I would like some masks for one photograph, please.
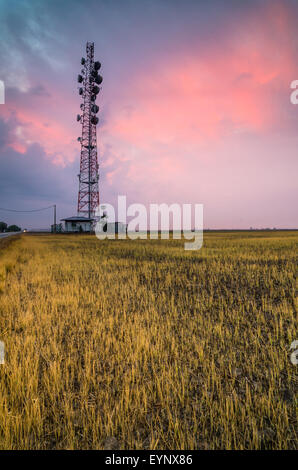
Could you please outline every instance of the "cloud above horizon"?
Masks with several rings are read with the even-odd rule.
[[[155,0],[99,2],[88,0],[83,5],[77,0],[42,2],[36,0],[19,2],[13,0],[8,4],[4,4],[0,16],[1,61],[2,65],[0,77],[6,84],[6,104],[0,107],[0,200],[9,202],[9,207],[17,207],[21,200],[42,205],[44,199],[51,200],[61,206],[60,217],[75,214],[79,155],[77,139],[81,128],[75,120],[80,102],[75,81],[86,40],[94,40],[96,55],[101,60],[104,80],[100,97],[100,123],[98,129],[101,201],[114,203],[118,194],[127,194],[129,202],[152,203],[203,203],[205,207],[205,227],[217,228],[224,227],[239,228],[268,226],[297,227],[297,213],[294,202],[296,194],[298,109],[290,103],[290,84],[298,75],[295,62],[298,50],[296,27],[298,16],[298,6],[293,0],[257,0],[241,2],[235,0],[202,2],[188,0],[184,2]]]

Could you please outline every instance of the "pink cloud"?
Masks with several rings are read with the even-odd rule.
[[[196,143],[207,140],[221,139],[226,134],[246,131],[259,133],[270,132],[274,127],[283,125],[280,113],[280,100],[283,90],[288,91],[290,82],[296,72],[294,48],[291,43],[295,27],[289,11],[279,2],[273,2],[268,7],[252,15],[238,26],[231,25],[231,30],[226,38],[218,38],[218,44],[207,45],[203,50],[194,44],[186,50],[178,52],[174,60],[159,56],[151,63],[141,67],[132,78],[131,84],[122,95],[122,108],[117,102],[117,108],[108,125],[108,132],[143,148],[151,148],[153,142],[176,145],[180,142],[189,142]]]
[[[172,46],[176,53],[163,52],[162,48],[141,62],[132,62],[130,71],[103,84],[103,93],[100,100],[107,104],[101,115],[104,123],[99,126],[100,167],[105,173],[106,181],[101,182],[101,191],[112,188],[117,192],[133,193],[148,201],[179,200],[183,202],[193,201],[206,203],[210,221],[221,221],[224,226],[243,223],[247,227],[247,221],[233,220],[233,214],[247,212],[253,220],[253,210],[268,214],[268,204],[278,198],[279,216],[286,226],[290,217],[289,199],[285,195],[292,184],[293,164],[296,149],[289,101],[291,80],[298,78],[296,62],[296,25],[297,15],[287,3],[272,0],[252,9],[239,10],[228,25],[224,22],[212,39],[205,40],[200,31],[192,43],[180,36]],[[20,128],[8,144],[22,154],[32,142],[37,142],[44,148],[48,158],[56,164],[64,165],[77,158],[79,164],[79,145],[76,139],[80,134],[80,125],[76,123],[75,116],[79,110],[79,98],[73,85],[61,76],[61,83],[43,83],[49,95],[38,95],[31,103],[13,100],[0,110],[7,120],[13,112]],[[291,134],[286,146],[283,134]],[[227,215],[225,202],[229,208],[230,220]]]
[[[33,142],[37,142],[43,147],[48,157],[54,163],[60,165],[64,165],[74,160],[75,155],[79,150],[79,146],[75,136],[80,134],[80,128],[75,121],[75,117],[77,110],[73,101],[70,97],[51,88],[51,84],[46,84],[52,93],[41,96],[34,97],[23,95],[19,93],[8,100],[5,105],[0,108],[0,116],[9,121],[12,115],[17,123],[16,132],[10,136],[10,141],[8,145],[23,154]]]

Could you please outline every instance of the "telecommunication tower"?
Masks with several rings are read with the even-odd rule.
[[[98,72],[101,66],[100,61],[94,61],[94,42],[87,42],[86,47],[86,57],[81,59],[82,70],[78,77],[79,89],[79,93],[83,101],[80,106],[81,114],[77,114],[77,121],[81,122],[82,126],[82,133],[78,140],[81,144],[80,168],[79,179],[78,208],[78,216],[86,216],[89,218],[94,218],[96,208],[99,204],[99,187],[98,182],[99,178],[98,167],[96,127],[99,121],[97,115],[99,107],[96,103],[96,98],[100,91],[99,85],[102,83],[103,78]]]

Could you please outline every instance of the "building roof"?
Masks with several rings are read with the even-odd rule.
[[[72,217],[61,219],[59,219],[63,221],[78,222],[90,222],[94,220],[95,219],[91,218],[80,216],[72,216]]]

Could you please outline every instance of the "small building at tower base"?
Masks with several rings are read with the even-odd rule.
[[[88,232],[90,233],[93,229],[94,220],[95,219],[81,216],[72,216],[74,217],[64,218],[66,219],[61,219],[64,223],[64,232]]]

